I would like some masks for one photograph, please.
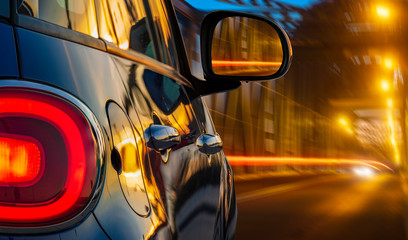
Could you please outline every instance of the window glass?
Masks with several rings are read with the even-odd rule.
[[[142,90],[143,94],[149,93],[144,99],[152,99],[157,109],[153,108],[153,112],[160,115],[160,119],[165,121],[164,125],[172,126],[177,129],[181,136],[188,141],[193,141],[193,136],[198,137],[200,134],[200,126],[196,120],[193,108],[187,95],[186,88],[183,84],[168,77],[146,69],[144,72],[143,77],[144,83],[147,91]],[[151,113],[143,114],[143,113],[139,115],[151,115]],[[145,108],[139,112],[146,112]],[[187,87],[187,89],[192,90]]]
[[[155,28],[158,34],[159,42],[159,46],[162,57],[163,62],[172,66],[175,67],[177,66],[176,58],[177,58],[174,41],[170,27],[169,20],[168,22],[169,17],[164,4],[162,0],[149,0],[153,18]]]
[[[143,78],[147,89],[151,96],[153,100],[156,104],[163,112],[168,113],[172,111],[176,105],[178,105],[181,100],[180,98],[182,89],[180,84],[173,80],[169,78],[149,70],[145,70]]]
[[[115,44],[122,49],[131,49],[145,54],[151,57],[155,57],[153,49],[153,46],[144,8],[142,1],[130,0],[126,1],[122,0],[106,0],[102,1],[97,1],[98,19],[100,36],[104,39]]]
[[[37,18],[83,33],[90,35],[98,39],[98,32],[97,28],[94,4],[94,0],[24,0],[17,11],[21,14],[28,15]]]
[[[193,22],[184,12],[180,11],[176,11],[177,17],[181,32],[184,42],[184,44],[192,75],[200,79],[204,80],[204,75],[201,61],[200,42],[200,31],[201,17],[202,13],[198,13],[194,12],[197,17]]]

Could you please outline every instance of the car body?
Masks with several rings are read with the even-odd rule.
[[[0,239],[172,239],[233,239],[235,232],[237,211],[231,167],[222,151],[222,142],[213,126],[210,115],[200,95],[237,88],[243,79],[211,73],[211,68],[206,66],[209,77],[203,82],[190,74],[182,39],[171,2],[151,0],[80,1],[46,0],[8,1],[0,2],[0,209]],[[220,12],[208,18],[203,30],[209,33],[221,18],[235,16],[233,12]],[[289,44],[285,42],[284,66],[272,77],[279,77],[285,73],[290,62]],[[207,64],[211,64],[210,58],[205,54]],[[282,30],[279,35],[286,38]]]

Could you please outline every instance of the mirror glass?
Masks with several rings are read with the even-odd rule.
[[[235,16],[222,19],[217,25],[214,32],[212,43],[212,64],[213,72],[218,75],[229,76],[269,76],[275,74],[279,69],[283,60],[283,53],[282,44],[278,34],[274,27],[260,19],[255,19],[247,17],[241,17]]]

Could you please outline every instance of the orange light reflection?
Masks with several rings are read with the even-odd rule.
[[[291,157],[260,157],[238,156],[227,156],[228,161],[231,166],[268,166],[284,164],[287,165],[364,165],[380,171],[381,168],[393,171],[393,169],[387,165],[378,161],[373,160],[355,159],[329,158],[313,158]]]
[[[255,66],[253,65],[262,66],[276,66],[278,67],[283,63],[279,62],[272,62],[254,61],[229,61],[217,60],[213,60],[212,63],[213,66]]]

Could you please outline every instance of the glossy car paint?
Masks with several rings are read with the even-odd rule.
[[[102,129],[106,146],[103,170],[102,192],[91,214],[87,215],[86,219],[73,228],[66,229],[63,224],[46,229],[40,235],[28,237],[34,239],[103,239],[108,237],[114,239],[166,238],[195,239],[218,239],[233,238],[237,214],[230,166],[222,152],[208,156],[197,150],[196,139],[204,133],[216,134],[208,112],[200,97],[187,82],[168,66],[140,54],[131,60],[76,43],[17,27],[14,30],[18,51],[14,48],[13,28],[6,24],[0,24],[2,46],[9,44],[2,51],[10,57],[7,67],[0,67],[0,74],[6,81],[18,76],[17,60],[14,50],[18,53],[19,65],[21,74],[18,80],[23,84],[27,81],[54,87],[72,95],[84,103],[94,114]],[[113,130],[113,125],[123,126],[128,123],[128,136],[134,136],[139,155],[136,161],[140,161],[149,206],[142,214],[131,206],[147,200],[126,198],[117,172],[112,165],[111,150],[119,144],[113,141],[119,133]],[[153,123],[171,126],[179,131],[181,138],[181,143],[165,153],[160,153],[146,147],[142,132]],[[164,100],[158,91],[161,86],[170,86],[171,90],[177,92],[177,98]],[[110,103],[118,107],[123,114],[114,118],[108,116]],[[146,60],[152,63],[146,65]],[[155,85],[149,86],[152,81]],[[21,238],[14,234],[16,239]]]
[[[65,231],[61,231],[57,233],[44,235],[44,234],[39,235],[23,236],[0,236],[0,240],[11,240],[9,239],[18,240],[25,240],[29,239],[36,240],[61,240],[84,239],[95,239],[108,240],[108,237],[100,227],[94,216],[91,213],[81,224],[74,228]]]
[[[2,56],[0,59],[0,77],[3,76],[17,77],[19,75],[17,61],[17,54],[15,46],[15,42],[13,30],[11,26],[1,23],[0,24],[0,56]]]

